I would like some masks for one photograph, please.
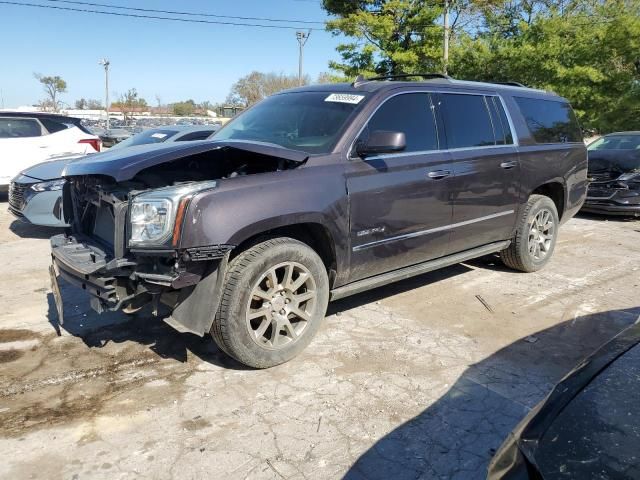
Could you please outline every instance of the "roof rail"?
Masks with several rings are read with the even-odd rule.
[[[445,74],[439,73],[415,73],[411,74],[395,74],[385,75],[367,78],[359,74],[352,85],[356,87],[362,84],[370,81],[383,80],[392,80],[408,78],[415,77],[420,77],[424,79],[440,78],[441,79],[451,80],[451,77]]]
[[[519,82],[511,81],[507,81],[503,82],[492,82],[494,83],[502,85],[515,86],[517,87],[528,88],[527,86]]]

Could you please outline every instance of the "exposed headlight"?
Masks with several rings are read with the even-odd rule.
[[[176,217],[181,218],[190,199],[195,193],[216,187],[216,181],[209,181],[174,187],[162,188],[137,195],[131,202],[129,216],[131,233],[129,243],[132,246],[169,246],[174,232]]]
[[[54,191],[58,191],[62,189],[66,181],[62,179],[55,180],[33,184],[30,188],[35,192]]]

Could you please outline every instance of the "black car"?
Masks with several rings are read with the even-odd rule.
[[[133,311],[149,303],[157,314],[160,302],[172,311],[164,320],[179,331],[203,335],[210,332],[222,350],[247,365],[264,368],[292,359],[312,340],[324,317],[328,301],[498,251],[506,265],[529,273],[540,269],[551,259],[560,227],[581,208],[587,190],[587,155],[577,120],[567,100],[549,92],[516,86],[468,82],[430,73],[425,82],[407,81],[402,77],[359,79],[355,83],[309,86],[275,94],[238,115],[206,142],[183,142],[109,151],[66,166],[63,205],[70,233],[52,238],[52,277],[55,292],[58,275],[86,290],[96,311],[113,310]]]
[[[580,364],[557,385],[544,401],[539,404],[516,428],[495,455],[489,467],[488,480],[616,479],[640,479],[640,323],[636,323],[621,333]]]
[[[588,171],[590,182],[586,200],[582,210],[588,212],[618,215],[640,216],[640,132],[620,132],[606,135],[591,143],[588,147],[589,166]]]

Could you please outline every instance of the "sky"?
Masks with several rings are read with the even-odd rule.
[[[110,60],[110,93],[112,102],[120,94],[134,87],[151,106],[157,104],[156,94],[164,104],[191,98],[196,101],[223,102],[235,80],[254,70],[298,74],[298,45],[294,29],[279,29],[191,23],[102,15],[4,4],[0,3],[0,29],[4,40],[0,53],[0,109],[34,104],[45,96],[33,73],[61,76],[68,84],[67,92],[60,99],[71,107],[80,97],[104,100],[104,69],[97,63],[103,56]],[[204,13],[219,15],[312,21],[323,22],[327,17],[318,0],[141,0],[83,0],[87,2],[139,8]],[[321,72],[328,71],[328,61],[339,58],[335,50],[339,40],[323,30],[322,25],[186,16],[212,21],[271,24],[314,28],[304,50],[304,72],[315,78]],[[11,0],[15,2],[107,11],[107,8],[66,3],[59,0]],[[164,14],[143,12],[128,12],[134,14],[168,16]],[[127,13],[124,9],[111,11]]]

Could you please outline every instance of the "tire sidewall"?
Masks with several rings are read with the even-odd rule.
[[[310,342],[320,327],[326,311],[329,295],[329,288],[326,270],[321,259],[311,248],[300,242],[292,239],[287,242],[278,244],[265,251],[243,269],[241,279],[231,291],[229,306],[226,312],[221,312],[227,319],[226,328],[233,356],[244,363],[260,368],[277,365],[286,362],[300,353]],[[274,350],[261,347],[253,340],[252,335],[246,324],[246,314],[252,289],[261,276],[274,266],[284,262],[297,262],[307,267],[314,279],[317,293],[315,309],[309,323],[297,341],[280,349]]]
[[[521,236],[520,246],[520,250],[519,254],[527,271],[537,271],[544,267],[550,260],[554,253],[559,231],[559,220],[556,206],[554,202],[547,197],[542,196],[536,200],[530,207],[523,226],[519,232]],[[529,233],[533,221],[535,217],[541,209],[546,209],[550,211],[552,215],[554,223],[554,231],[550,249],[543,259],[537,260],[530,255],[529,250]]]

